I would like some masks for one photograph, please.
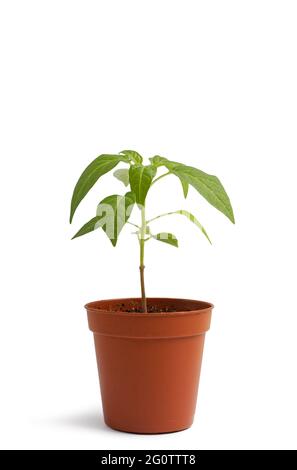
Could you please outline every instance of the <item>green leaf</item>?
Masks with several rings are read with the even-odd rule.
[[[186,182],[192,186],[213,206],[225,215],[233,223],[235,223],[233,211],[230,200],[226,192],[219,179],[215,176],[207,174],[193,167],[182,165],[178,165],[171,171],[182,180]]]
[[[115,195],[109,196],[102,200],[97,207],[97,215],[89,221],[76,233],[72,239],[76,238],[95,230],[98,228],[102,228],[110,239],[113,246],[116,246],[119,234],[123,227],[130,217],[135,201],[135,197],[133,193],[129,192],[123,196]]]
[[[180,180],[182,185],[184,197],[187,198],[189,186],[189,184],[185,181],[181,179]]]
[[[124,150],[119,153],[122,154],[126,156],[132,161],[137,164],[142,164],[143,159],[141,155],[137,152],[132,150]]]
[[[200,229],[211,245],[211,241],[205,229],[202,225],[197,219],[194,215],[189,212],[185,210],[178,210],[176,211],[163,214],[162,214],[147,221],[148,224],[157,219],[170,215],[175,215],[177,214],[182,215],[186,217]]]
[[[139,204],[144,205],[147,193],[152,183],[152,181],[155,175],[157,170],[154,166],[150,165],[146,166],[140,165],[131,165],[129,172],[129,176],[131,189],[134,193],[136,197],[136,202]]]
[[[104,224],[101,226],[109,238],[113,246],[116,246],[119,234],[131,215],[132,210],[135,203],[135,195],[131,192],[127,192],[124,196],[114,195],[109,196],[102,200],[97,207],[97,216],[104,218]]]
[[[102,227],[102,221],[100,216],[96,216],[86,223],[86,224],[71,238],[74,239],[90,232],[93,231],[98,228]]]
[[[149,159],[152,165],[158,168],[160,166],[165,166],[164,161],[169,162],[169,160],[164,157],[158,155],[150,158]]]
[[[169,161],[163,157],[157,156],[153,156],[155,157],[150,158],[151,164],[157,168],[160,166],[165,166],[169,171],[171,174],[171,170],[177,163]],[[189,185],[187,182],[180,178],[179,177],[182,186],[184,197],[187,198],[188,193]]]
[[[182,215],[186,217],[200,229],[211,245],[211,241],[205,229],[195,216],[189,212],[185,210],[178,210],[178,211],[171,213],[174,214],[174,213]]]
[[[164,165],[172,174],[174,174],[183,182],[194,187],[209,203],[225,215],[233,223],[235,223],[233,211],[230,200],[223,186],[220,181],[216,176],[210,175],[196,168],[179,163],[170,161],[163,157],[156,156],[150,159],[153,165],[158,166]]]
[[[74,189],[71,202],[70,221],[71,224],[75,212],[78,206],[82,200],[97,181],[100,177],[111,170],[121,161],[129,162],[128,158],[122,155],[111,155],[105,154],[98,157],[89,164],[80,177]]]
[[[122,182],[125,186],[128,186],[129,184],[129,169],[116,169],[113,174],[115,178],[116,178]]]
[[[152,239],[153,238],[159,241],[169,244],[173,246],[178,247],[178,242],[177,238],[173,234],[165,232],[162,232],[155,235],[152,235]]]

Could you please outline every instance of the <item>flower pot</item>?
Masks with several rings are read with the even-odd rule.
[[[165,433],[183,430],[191,426],[195,410],[205,334],[209,328],[213,305],[206,302],[182,299],[148,298],[148,306],[164,312],[146,313],[132,313],[124,310],[135,310],[135,305],[140,305],[140,299],[121,299],[97,301],[86,305],[90,330],[94,332],[94,337],[105,423],[110,427],[122,431],[137,433]]]

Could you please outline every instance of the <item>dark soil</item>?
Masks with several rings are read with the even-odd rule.
[[[116,311],[118,311],[130,313],[143,313],[141,306],[137,304],[128,306],[124,304],[120,304],[116,306]],[[177,311],[174,307],[170,306],[166,306],[162,307],[155,305],[148,305],[147,308],[148,313],[162,313],[175,312]]]

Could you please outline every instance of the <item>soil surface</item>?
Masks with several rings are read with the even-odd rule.
[[[130,313],[143,313],[141,306],[137,304],[128,306],[124,304],[121,304],[117,305],[115,310],[118,311]],[[161,307],[154,305],[148,305],[147,308],[148,313],[159,313],[178,312],[175,308],[171,306],[167,306]]]

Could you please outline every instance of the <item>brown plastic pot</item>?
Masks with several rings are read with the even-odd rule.
[[[195,411],[205,333],[209,329],[213,305],[206,302],[182,299],[148,298],[148,305],[177,310],[169,313],[131,313],[120,311],[140,303],[140,299],[120,299],[96,301],[86,305],[89,327],[94,334],[96,352],[105,422],[108,426],[117,430],[136,433],[165,433],[183,430],[191,426]]]

